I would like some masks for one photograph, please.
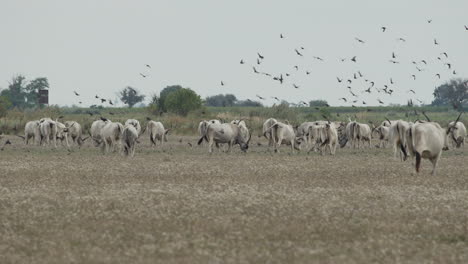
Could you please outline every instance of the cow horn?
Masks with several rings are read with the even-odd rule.
[[[454,121],[454,125],[455,127],[460,118],[463,112],[460,112],[460,113],[457,118],[455,122]]]
[[[385,118],[389,123],[390,125],[391,123],[391,122],[386,116]]]
[[[426,115],[425,111],[422,111],[423,116],[424,115],[428,122],[431,122],[430,118]]]

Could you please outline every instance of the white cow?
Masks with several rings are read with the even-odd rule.
[[[231,124],[235,124],[239,126],[241,133],[242,137],[247,138],[251,137],[250,136],[250,134],[249,129],[248,129],[244,120],[235,120],[231,121]]]
[[[84,142],[87,138],[83,139],[82,136],[82,128],[80,124],[78,122],[74,121],[67,121],[66,120],[65,125],[68,129],[67,136],[67,138],[72,138],[70,139],[80,147],[82,146]]]
[[[369,125],[368,124],[358,123],[356,122],[353,127],[354,129],[353,135],[355,140],[357,143],[357,147],[360,148],[362,142],[362,146],[364,147],[364,143],[367,142],[368,142],[368,146],[370,149],[371,145],[371,130]]]
[[[442,128],[438,123],[432,122],[426,122],[422,123],[417,123],[411,126],[407,134],[408,144],[408,148],[412,155],[414,155],[416,159],[415,168],[417,173],[419,172],[421,163],[421,159],[429,159],[433,166],[432,175],[436,174],[435,173],[437,164],[444,149],[448,149],[448,137],[447,135],[449,131]]]
[[[127,124],[123,129],[121,141],[123,141],[121,143],[123,147],[123,155],[133,157],[135,152],[135,147],[137,142],[138,136],[139,135],[136,127],[132,124]]]
[[[29,139],[31,139],[32,137],[33,143],[36,142],[41,143],[39,142],[40,138],[40,124],[39,120],[33,120],[35,121],[30,121],[26,123],[25,128],[25,132],[24,139],[26,144],[29,144]]]
[[[139,121],[135,119],[128,119],[127,121],[126,119],[125,125],[133,125],[137,131],[137,132],[139,136],[141,132],[141,126]]]
[[[263,136],[269,141],[268,146],[271,147],[274,145],[274,141],[271,128],[269,129],[271,126],[278,122],[277,120],[273,118],[268,118],[264,123],[262,129]]]
[[[101,119],[94,121],[91,126],[90,131],[90,135],[93,141],[94,146],[96,147],[100,146],[103,142],[101,135],[101,131],[104,126],[113,122],[110,120],[105,118],[101,118]]]
[[[223,123],[225,124],[209,124],[204,135],[199,139],[198,144],[199,146],[204,140],[208,141],[208,145],[209,153],[212,153],[213,144],[218,143],[228,143],[228,152],[232,151],[231,150],[233,144],[239,144],[242,151],[247,151],[251,136],[250,134],[248,140],[243,136],[242,131],[241,124]]]
[[[465,125],[461,122],[457,121],[455,122],[453,121],[448,124],[448,129],[450,139],[453,147],[459,148],[464,146],[465,138],[467,135],[467,131]]]
[[[316,130],[317,135],[316,136],[315,140],[318,148],[319,148],[322,155],[324,154],[326,149],[324,148],[329,148],[330,155],[335,155],[337,146],[338,144],[338,132],[336,127],[334,123],[330,122],[329,122],[324,125],[317,126],[317,128],[311,127],[309,129],[311,134],[312,133],[314,132],[311,130]]]
[[[394,157],[396,157],[398,152],[400,155],[400,159],[404,161],[405,160],[406,160],[408,156],[407,145],[407,132],[411,127],[412,126],[409,122],[401,120],[396,120],[398,121],[392,121],[389,130],[389,140],[391,144],[393,147],[394,153]]]
[[[210,124],[220,124],[222,123],[218,120],[215,119],[207,121],[205,120],[204,120],[199,123],[198,130],[200,137],[201,137],[205,134],[207,126]]]
[[[266,129],[265,133],[271,135],[273,142],[275,146],[275,152],[279,153],[279,149],[282,144],[291,146],[291,150],[294,154],[294,149],[300,150],[299,146],[302,139],[296,137],[296,134],[292,126],[288,124],[280,122],[273,123],[273,125]]]
[[[101,148],[103,152],[108,153],[112,147],[112,151],[115,151],[115,146],[120,142],[122,135],[123,130],[124,128],[122,124],[118,122],[108,122],[101,130],[101,138],[104,144],[101,144]]]
[[[162,146],[164,142],[167,142],[167,135],[170,130],[171,129],[165,129],[163,124],[160,122],[158,122],[150,120],[151,121],[148,121],[146,130],[150,133],[150,140],[153,146],[156,146],[156,140],[158,140],[159,141],[161,146]]]

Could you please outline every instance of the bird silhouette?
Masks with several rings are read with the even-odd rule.
[[[432,21],[432,19],[428,19],[427,22],[427,23],[431,23]]]
[[[371,89],[372,87],[367,88],[369,89],[364,90],[364,92],[371,93]]]
[[[404,42],[406,42],[406,39],[400,37],[398,40]]]
[[[416,76],[413,74],[412,76],[414,80],[416,80]]]
[[[303,56],[302,52],[301,54],[296,48],[295,50],[296,54],[300,56]]]
[[[366,42],[364,41],[363,40],[356,37],[354,38],[359,42],[363,44]]]
[[[390,78],[390,83],[393,84],[394,84],[393,80],[394,79]]]
[[[258,73],[257,74],[259,73],[255,67],[253,65],[252,69],[253,68],[254,73]]]
[[[298,70],[298,66],[296,64],[294,67],[296,70],[297,71]]]
[[[446,63],[444,64],[448,66],[448,69],[451,69],[451,64],[450,63]]]
[[[293,84],[293,87],[297,89],[300,87],[301,86],[299,86],[295,84]]]
[[[241,58],[240,63],[240,64],[244,64],[244,62]]]
[[[338,77],[336,77],[337,81],[340,83],[344,80],[342,79],[341,79]]]
[[[101,99],[101,103],[103,103],[107,101],[106,99],[101,98],[100,101]]]
[[[148,68],[150,68],[152,67],[148,64],[144,65]]]
[[[464,27],[466,28],[464,29],[468,31],[468,26],[465,25]]]
[[[427,65],[427,61],[425,60],[421,60],[421,62],[425,64],[426,65]]]
[[[308,71],[306,71],[306,75],[309,75],[311,73]]]
[[[265,98],[258,95],[256,95],[259,99],[264,100]]]
[[[352,82],[352,80],[348,79],[347,82],[351,84]]]
[[[359,70],[358,72],[359,75],[362,79],[363,75]]]
[[[358,62],[356,60],[356,56],[355,56],[351,58],[351,61],[356,62]]]
[[[383,33],[384,32],[385,32],[387,28],[384,26],[381,27]]]
[[[257,54],[260,59],[264,59],[264,55],[263,57],[260,53],[257,52]]]
[[[324,61],[323,58],[317,56],[313,56],[313,58],[317,60]]]
[[[280,34],[280,38],[283,39],[284,38],[283,34]]]
[[[110,100],[109,99],[109,104],[112,105],[113,105],[112,101]]]
[[[409,92],[413,92],[411,93],[415,94],[415,91],[411,89],[409,90],[407,91]]]
[[[384,104],[384,102],[379,99],[377,99],[380,104]]]
[[[144,78],[145,78],[147,77],[148,76],[141,73],[139,74]]]
[[[441,77],[439,73],[438,73],[434,75],[440,79]]]
[[[220,82],[221,86],[224,86],[224,82],[222,81]]]
[[[441,53],[441,55],[443,55],[447,58],[448,58],[448,54],[445,52]]]
[[[396,57],[395,53],[393,51],[392,53],[392,58],[395,59]]]
[[[257,65],[260,65],[261,63],[259,58],[257,58]]]
[[[99,96],[97,95],[94,96],[96,97],[94,98],[99,99]]]
[[[395,64],[399,64],[399,62],[394,60],[388,60],[392,63]]]
[[[439,45],[438,41],[436,40],[438,39],[434,39],[434,45]]]
[[[278,101],[279,101],[281,100],[277,97],[271,97],[274,99]]]
[[[81,100],[80,102],[79,100],[79,104],[82,104]]]
[[[76,96],[80,96],[75,90],[74,93]]]
[[[455,70],[453,70],[453,74],[456,75],[457,74]]]
[[[347,102],[347,99],[343,97],[343,98],[338,99],[340,100],[344,100],[342,101]]]

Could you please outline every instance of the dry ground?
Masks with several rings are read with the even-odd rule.
[[[0,263],[305,263],[468,263],[468,149],[444,152],[437,176],[430,176],[430,164],[424,160],[422,174],[414,175],[410,160],[403,163],[393,159],[390,149],[338,150],[336,157],[300,154],[291,155],[286,147],[279,155],[268,152],[265,146],[258,147],[255,139],[248,154],[238,152],[208,155],[205,147],[189,147],[187,141],[195,145],[196,138],[172,136],[164,148],[151,149],[146,138],[133,159],[124,158],[116,153],[103,155],[88,143],[83,149],[69,153],[65,150],[23,145],[20,139],[9,136],[13,143],[0,153]]]

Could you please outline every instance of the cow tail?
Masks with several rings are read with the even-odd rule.
[[[150,140],[152,143],[152,144],[156,145],[156,141],[155,143],[153,136],[153,131],[151,131],[150,134]]]
[[[416,163],[415,168],[416,166],[416,172],[419,172],[420,168],[421,160],[421,156],[419,152],[415,152],[416,159]]]

